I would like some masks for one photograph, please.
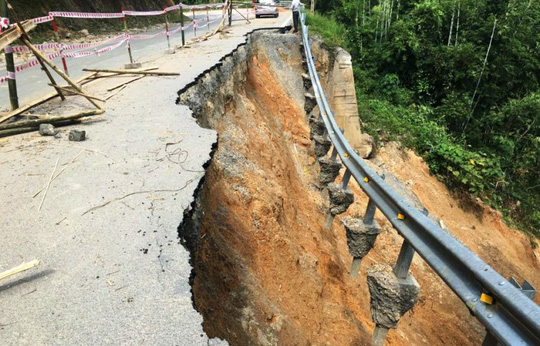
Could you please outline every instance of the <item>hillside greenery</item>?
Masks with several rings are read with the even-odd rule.
[[[353,56],[360,115],[365,129],[379,140],[399,140],[423,156],[433,173],[457,191],[464,191],[480,197],[490,205],[502,211],[507,220],[532,235],[540,236],[540,163],[540,1],[527,0],[379,0],[331,0],[316,2],[317,14],[307,17],[311,32],[318,32],[330,46],[343,45]]]

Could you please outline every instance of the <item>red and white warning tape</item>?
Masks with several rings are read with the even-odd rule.
[[[124,17],[123,13],[99,13],[79,12],[49,12],[49,16],[55,17],[70,18],[96,19],[103,19],[120,18]]]
[[[103,53],[111,51],[118,48],[124,44],[127,40],[128,39],[123,39],[123,40],[119,42],[116,44],[99,49],[97,49],[90,51],[77,52],[63,53],[64,58],[65,57],[72,58],[79,58],[88,56],[93,55],[98,55],[98,56]]]

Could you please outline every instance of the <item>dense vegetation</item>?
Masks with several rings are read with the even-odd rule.
[[[399,139],[403,144],[414,148],[423,156],[433,172],[455,189],[478,195],[491,205],[503,211],[507,218],[529,233],[540,237],[540,164],[540,1],[520,0],[331,0],[316,2],[317,15],[309,16],[310,29],[319,32],[330,45],[344,45],[353,55],[361,118],[365,128],[379,140]]]

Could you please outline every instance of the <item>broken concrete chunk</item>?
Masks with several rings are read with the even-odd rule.
[[[311,79],[309,75],[305,73],[303,73],[302,76],[304,88],[307,91],[311,89],[312,87]]]
[[[84,141],[86,138],[86,133],[85,131],[71,130],[69,133],[69,141]]]
[[[373,247],[377,237],[380,233],[381,229],[375,221],[370,225],[366,225],[361,218],[346,217],[341,220],[345,228],[348,246],[350,254],[355,258],[363,259]]]
[[[342,165],[338,162],[325,157],[323,157],[318,159],[321,171],[320,170],[319,180],[322,185],[326,185],[334,181],[338,175]]]
[[[53,136],[56,134],[56,130],[54,126],[51,124],[40,124],[39,129],[39,131],[40,135],[45,136]]]
[[[347,189],[343,189],[340,185],[333,183],[328,184],[328,189],[330,204],[330,212],[333,216],[344,213],[348,208],[354,201],[354,196],[352,192]]]
[[[384,264],[376,264],[367,269],[367,280],[370,293],[370,302],[373,321],[379,326],[387,328],[396,328],[401,316],[414,307],[418,300],[418,296],[420,292],[420,287],[414,277],[410,274],[404,279],[397,278],[394,273],[391,266]]]
[[[315,136],[323,136],[326,130],[324,122],[318,115],[311,115],[309,118],[310,131],[312,139]]]
[[[317,104],[315,96],[310,93],[306,93],[304,94],[305,98],[305,103],[304,108],[307,114],[311,113],[312,109],[313,110]]]
[[[313,136],[315,157],[316,156],[318,158],[323,157],[327,154],[330,148],[332,143],[329,139],[322,136]]]

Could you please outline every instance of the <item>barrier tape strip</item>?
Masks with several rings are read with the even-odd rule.
[[[123,11],[124,16],[125,15],[132,16],[147,16],[164,15],[165,13],[164,9],[160,11]]]
[[[55,17],[68,18],[73,18],[96,19],[103,19],[118,18],[122,18],[124,17],[123,13],[100,13],[78,12],[51,12],[50,11],[49,16]]]
[[[118,48],[128,41],[128,39],[124,39],[116,44],[106,47],[99,49],[98,49],[91,51],[78,52],[64,53],[63,55],[66,57],[71,58],[75,58],[75,59],[92,55],[98,55],[98,56],[103,53],[111,51]]]
[[[52,21],[54,20],[54,17],[51,15],[48,16],[40,17],[32,19],[33,23],[37,25],[38,24],[39,24]]]
[[[80,49],[86,49],[96,47],[120,40],[121,39],[125,39],[129,36],[126,34],[121,34],[121,35],[102,41],[95,42],[89,43],[84,43],[65,45],[60,45],[59,49],[60,48],[64,51],[68,51]]]
[[[123,34],[113,38],[97,42],[65,45],[58,43],[39,44],[34,46],[39,50],[43,51],[55,49],[60,50],[47,56],[50,61],[60,56],[71,58],[78,58],[93,55],[97,55],[117,49],[125,43],[129,46],[130,44],[129,39],[140,40],[150,39],[162,35],[170,36],[174,34],[187,29],[193,25],[194,29],[205,27],[218,20],[208,22],[200,27],[195,19],[187,26],[181,26],[171,31],[162,31],[152,35],[135,35]],[[101,13],[79,12],[50,12],[48,16],[40,17],[31,19],[34,24],[39,24],[53,21],[54,17],[67,18],[99,19],[124,18],[126,15],[131,16],[141,16],[162,15],[170,11],[182,9],[195,10],[215,8],[225,8],[226,3],[222,3],[202,5],[193,5],[191,6],[181,3],[176,5],[168,7],[161,11],[124,11],[120,13]],[[21,72],[29,68],[39,65],[39,61],[36,58],[14,67],[16,72]],[[30,52],[29,48],[25,46],[11,46],[7,45],[4,49],[6,53],[17,53]],[[123,40],[113,45],[91,51],[65,53],[65,51],[81,49],[86,49],[96,47],[122,39]],[[8,71],[6,76],[0,77],[0,85],[10,79],[15,80],[16,74]]]

